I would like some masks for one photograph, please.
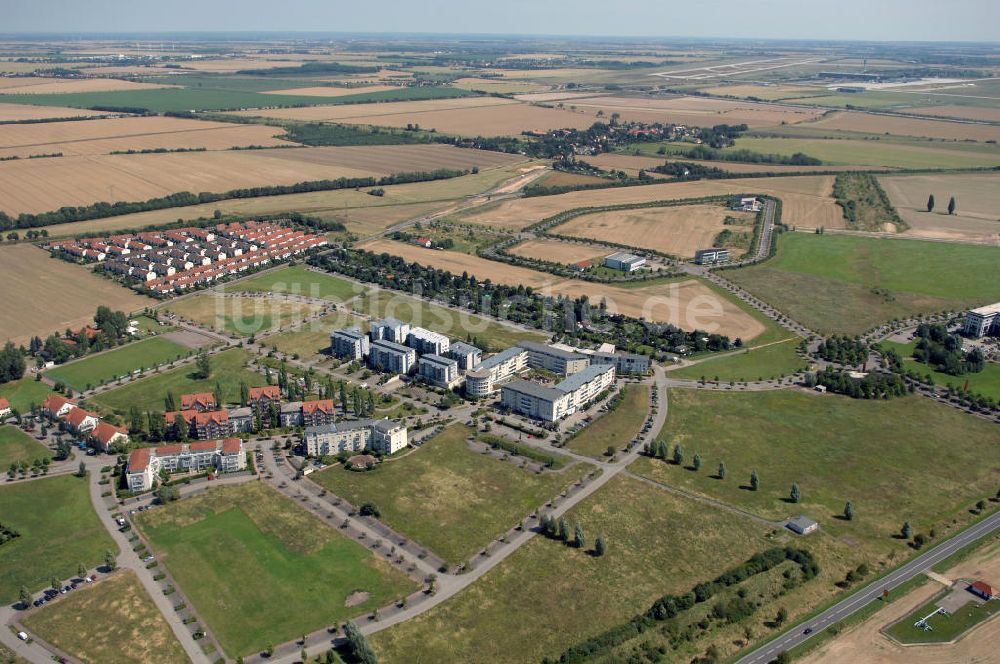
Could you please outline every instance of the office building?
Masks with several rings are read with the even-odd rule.
[[[966,336],[977,338],[984,336],[1000,336],[1000,303],[995,303],[990,305],[974,309],[967,311],[963,332]]]
[[[604,266],[609,268],[626,272],[633,272],[646,264],[646,258],[625,252],[617,252],[604,258]]]

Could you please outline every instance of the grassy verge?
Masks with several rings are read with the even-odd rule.
[[[66,364],[45,372],[45,376],[55,381],[63,383],[79,391],[108,382],[129,374],[136,370],[144,370],[159,364],[173,361],[186,356],[191,352],[189,348],[163,337],[153,337]]]
[[[364,287],[334,276],[311,271],[302,265],[293,265],[228,284],[224,289],[228,292],[250,292],[254,293],[265,292],[299,295],[315,298],[327,299],[336,302],[342,302],[364,291]]]
[[[0,471],[4,471],[13,463],[23,461],[30,463],[36,459],[51,458],[52,454],[50,450],[32,437],[14,426],[0,426]]]
[[[733,354],[715,358],[710,358],[692,365],[667,372],[669,377],[691,379],[717,380],[722,382],[767,380],[789,375],[805,368],[807,364],[796,352],[798,338],[790,338],[788,340],[759,347],[748,348]]]
[[[628,385],[623,388],[622,401],[614,410],[598,417],[578,434],[567,441],[567,447],[573,451],[593,457],[599,458],[605,455],[609,447],[620,449],[639,432],[647,415],[650,405],[649,387],[645,385]]]

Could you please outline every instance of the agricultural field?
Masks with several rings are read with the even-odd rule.
[[[174,300],[166,306],[164,310],[208,328],[241,336],[252,336],[257,334],[277,331],[281,328],[300,321],[321,310],[320,305],[295,301],[286,301],[273,298],[229,295],[209,292]]]
[[[795,320],[822,333],[860,333],[881,322],[914,314],[984,305],[1000,300],[1000,289],[990,271],[1000,252],[997,248],[923,241],[799,233],[786,233],[779,237],[777,256],[763,264],[727,271],[726,276]]]
[[[837,112],[825,116],[808,124],[809,127],[877,134],[886,134],[945,139],[959,141],[995,141],[1000,139],[1000,127],[988,125],[951,122],[852,112]]]
[[[77,329],[92,322],[94,313],[100,304],[127,312],[137,311],[153,303],[152,299],[136,294],[112,281],[93,274],[89,269],[50,257],[48,252],[29,244],[0,247],[0,281],[4,286],[4,305],[7,310],[18,314],[0,316],[0,340],[10,340],[19,345],[27,343],[32,335],[44,337],[54,332],[61,332],[67,328]],[[38,306],[38,302],[45,302],[45,306]]]
[[[577,464],[558,472],[548,471],[538,474],[474,451],[467,446],[466,438],[475,434],[475,429],[456,423],[425,443],[417,450],[400,459],[384,463],[371,472],[355,472],[338,465],[311,476],[312,480],[356,506],[372,501],[380,511],[382,521],[452,564],[466,561],[529,514],[583,476],[587,467]]]
[[[190,660],[163,616],[154,604],[132,570],[127,570],[94,584],[84,586],[53,604],[28,614],[22,623],[34,634],[83,661],[113,664],[140,664],[154,660],[168,664],[182,664]]]
[[[936,385],[945,387],[950,386],[957,391],[963,391],[967,384],[970,391],[1000,400],[1000,364],[989,361],[981,372],[973,373],[957,376],[934,370],[930,367],[914,359],[912,355],[916,342],[911,342],[906,344],[889,341],[882,341],[879,345],[884,348],[894,350],[904,359],[903,369],[914,371],[921,375],[930,376]]]
[[[906,234],[915,236],[1000,245],[1000,177],[993,174],[970,174],[956,175],[921,175],[878,178],[900,216],[912,227]],[[956,199],[955,215],[947,214],[948,201],[952,197]],[[932,213],[927,211],[927,202],[930,195],[935,196],[935,207]]]
[[[235,147],[259,146],[266,147],[285,146],[290,147],[296,144],[274,137],[284,133],[284,129],[255,124],[235,124],[194,120],[170,117],[129,117],[123,118],[25,124],[0,125],[0,157],[18,156],[23,158],[38,154],[60,153],[65,156],[96,155],[130,150],[185,149],[225,150]]]
[[[1000,441],[995,425],[915,395],[884,401],[857,400],[842,396],[790,390],[749,393],[671,389],[668,422],[659,436],[671,449],[678,444],[684,448],[686,465],[698,453],[703,467],[698,471],[646,456],[629,466],[635,472],[653,480],[725,502],[775,521],[802,513],[818,521],[825,534],[850,541],[870,555],[883,556],[888,549],[900,555],[907,551],[906,542],[896,537],[904,521],[910,521],[916,534],[935,528],[940,538],[970,518],[967,507],[995,493],[996,463],[987,461],[983,452]],[[852,501],[857,514],[853,522],[842,519],[845,502]],[[797,505],[788,501],[791,484],[798,483],[802,497]],[[752,491],[747,486],[754,469],[760,477],[760,490]],[[720,463],[727,465],[726,479],[719,479],[716,473]],[[907,488],[920,485],[919,493]]]
[[[458,340],[464,340],[471,337],[474,344],[486,351],[500,351],[522,340],[544,341],[548,336],[545,332],[526,330],[512,324],[504,324],[495,320],[395,292],[375,288],[365,296],[352,302],[353,311],[372,318],[394,317],[402,321],[447,335]]]
[[[44,212],[68,205],[86,205],[101,200],[139,201],[184,191],[224,192],[233,189],[269,185],[286,185],[321,179],[376,177],[396,173],[436,170],[440,168],[466,169],[507,165],[523,159],[519,156],[457,148],[444,145],[370,146],[325,147],[279,150],[217,151],[184,153],[85,156],[0,162],[0,199],[7,214]]]
[[[738,381],[736,382],[766,380],[789,375],[806,368],[807,363],[797,355],[796,350],[799,339],[797,337],[754,347],[717,357],[712,357],[700,362],[669,371],[667,376],[672,378],[717,380],[721,382]]]
[[[765,538],[765,529],[753,522],[620,475],[567,513],[571,531],[576,523],[583,526],[589,547],[598,535],[607,539],[607,553],[601,557],[537,536],[458,596],[413,619],[373,635],[370,640],[383,661],[452,662],[481,663],[503,661],[536,662],[545,657],[557,659],[564,649],[647,610],[653,601],[664,594],[685,592],[698,582],[713,578],[725,569],[774,544]],[[733,652],[733,645],[720,645],[724,652]],[[699,652],[708,644],[698,643]],[[697,654],[692,650],[684,661]]]
[[[305,265],[294,265],[270,271],[228,284],[224,287],[226,292],[253,293],[274,293],[298,295],[318,299],[325,299],[341,303],[363,292],[365,288],[358,284],[331,275],[310,270]]]
[[[38,441],[15,426],[5,425],[0,425],[0,471],[6,472],[11,464],[23,461],[30,465],[35,459],[52,458],[52,452]]]
[[[27,94],[62,94],[148,90],[176,87],[175,86],[104,78],[80,79],[57,79],[42,77],[19,77],[17,78],[0,78],[0,95],[5,96]]]
[[[385,186],[383,196],[372,196],[361,190],[348,189],[224,200],[212,203],[136,213],[114,217],[48,226],[44,229],[52,236],[107,232],[176,222],[178,218],[187,219],[210,218],[217,209],[222,213],[243,216],[268,215],[291,211],[344,223],[350,231],[364,236],[378,232],[395,223],[418,216],[436,208],[453,205],[460,199],[486,191],[506,180],[517,176],[523,160],[507,166],[481,168],[480,172],[443,180]]]
[[[743,97],[754,97],[761,100],[770,101],[779,101],[789,98],[800,98],[806,95],[822,95],[828,92],[827,88],[797,85],[770,85],[746,84],[733,84],[701,89],[701,92],[713,95]]]
[[[190,364],[159,373],[147,376],[129,384],[100,394],[88,400],[89,404],[104,413],[113,412],[124,417],[133,406],[143,411],[160,411],[164,409],[164,399],[169,391],[177,397],[182,393],[203,392],[212,392],[218,383],[222,388],[226,403],[237,403],[239,398],[239,387],[242,380],[252,387],[266,385],[266,380],[262,374],[249,370],[246,365],[250,355],[242,349],[234,348],[212,355],[210,359],[212,374],[208,379],[200,378],[194,365]]]
[[[255,654],[270,644],[282,643],[309,632],[369,612],[415,590],[417,585],[394,568],[264,483],[252,482],[236,486],[220,487],[142,515],[136,521],[163,562],[229,657]]]
[[[92,386],[98,386],[138,370],[149,369],[158,364],[169,362],[185,357],[191,353],[191,349],[162,336],[158,336],[135,342],[110,350],[59,366],[44,373],[45,377],[65,384],[77,391],[83,391]]]
[[[597,212],[576,217],[566,223],[552,228],[550,232],[562,235],[598,240],[609,239],[617,243],[642,248],[648,248],[683,258],[693,258],[697,250],[717,246],[716,238],[725,230],[736,232],[752,232],[755,218],[753,213],[735,212],[718,203]],[[731,255],[738,257],[746,252],[747,248],[731,248]],[[727,219],[736,220],[738,224],[725,224]]]
[[[493,207],[485,207],[464,217],[469,222],[506,229],[520,229],[563,211],[575,208],[673,200],[706,196],[733,195],[756,193],[773,196],[783,201],[782,219],[784,223],[806,228],[841,228],[844,224],[841,210],[831,198],[834,176],[803,176],[793,177],[724,179],[647,185],[600,190],[580,191],[557,195],[525,198],[503,202]]]
[[[769,174],[823,172],[846,170],[865,170],[865,167],[838,165],[801,166],[758,163],[695,160],[683,157],[681,151],[686,148],[679,147],[675,144],[665,146],[661,144],[638,145],[626,152],[609,152],[586,158],[587,162],[599,168],[606,170],[622,171],[633,177],[637,177],[640,170],[646,170],[649,177],[666,177],[647,170],[669,163],[691,163],[735,174],[754,173]],[[667,150],[665,155],[654,154],[661,146]]]
[[[589,175],[553,170],[534,182],[535,185],[550,187],[572,186],[570,187],[585,185],[598,184],[608,182],[605,178]]]
[[[396,86],[382,85],[376,85],[356,87],[347,87],[328,85],[329,86],[305,87],[300,87],[276,90],[271,90],[265,91],[266,94],[281,95],[313,96],[320,97],[337,97],[398,89]]]
[[[647,385],[625,385],[623,389],[623,400],[612,412],[601,415],[565,444],[572,451],[598,458],[605,458],[608,446],[621,450],[632,438],[638,434],[650,409],[650,391]]]
[[[674,324],[684,329],[700,329],[749,340],[763,333],[766,327],[727,298],[710,289],[700,281],[693,279],[644,286],[628,287],[586,282],[574,279],[557,278],[549,274],[455,252],[438,251],[391,240],[377,240],[361,244],[360,248],[377,252],[387,252],[421,264],[448,270],[457,274],[466,271],[480,279],[515,285],[521,284],[548,293],[575,298],[587,295],[593,303],[606,300],[609,311],[621,313],[632,317]]]
[[[104,115],[105,112],[85,109],[10,103],[0,103],[0,122],[16,122],[54,118],[92,117]]]
[[[490,78],[479,78],[469,77],[458,79],[452,82],[453,86],[460,89],[480,91],[488,93],[507,94],[517,94],[530,93],[541,90],[546,90],[545,86],[532,82]]]
[[[286,354],[303,358],[309,358],[317,355],[329,348],[331,343],[330,338],[331,333],[337,330],[355,326],[359,327],[364,331],[368,330],[369,324],[367,320],[342,311],[338,312],[313,321],[299,329],[271,335],[260,341],[267,347],[275,347],[279,351]]]
[[[821,114],[819,110],[728,100],[699,97],[656,98],[655,99],[603,96],[594,98],[574,99],[567,102],[567,106],[593,114],[600,110],[608,119],[614,113],[620,114],[623,120],[670,123],[708,127],[719,124],[746,124],[752,128],[765,127],[784,123],[792,124],[813,120]]]
[[[538,238],[524,241],[511,247],[506,251],[512,254],[529,258],[537,259],[566,264],[568,265],[583,261],[599,262],[609,253],[609,249],[545,238]]]
[[[29,374],[23,378],[15,381],[0,383],[0,397],[7,399],[12,407],[22,412],[28,412],[32,404],[40,406],[51,392],[51,388],[43,382],[37,381]]]
[[[90,500],[88,481],[68,474],[0,487],[0,502],[3,506],[3,523],[19,532],[20,536],[0,547],[0,601],[7,603],[15,601],[22,585],[34,593],[49,586],[51,578],[67,579],[75,575],[80,562],[90,568],[103,563],[105,551],[117,551],[117,547],[96,514]]]
[[[906,113],[943,117],[962,118],[966,119],[990,122],[1000,122],[1000,109],[993,107],[980,107],[956,105],[949,105],[934,106],[915,108],[908,108]]]

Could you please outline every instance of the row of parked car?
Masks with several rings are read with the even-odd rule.
[[[43,596],[33,601],[33,606],[40,607],[60,596],[78,588],[82,584],[87,583],[91,583],[97,579],[97,573],[92,575],[73,580],[70,584],[66,585],[59,589],[50,588],[44,591]]]

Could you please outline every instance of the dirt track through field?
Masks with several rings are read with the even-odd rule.
[[[465,271],[481,280],[490,279],[498,283],[531,287],[544,294],[576,297],[587,296],[594,305],[606,298],[609,310],[633,317],[672,324],[687,330],[702,329],[748,340],[760,335],[765,329],[763,324],[698,280],[692,279],[645,287],[630,288],[557,277],[549,274],[456,252],[427,249],[406,243],[389,240],[374,240],[360,244],[359,248],[378,253],[386,252],[425,265],[459,274]]]

